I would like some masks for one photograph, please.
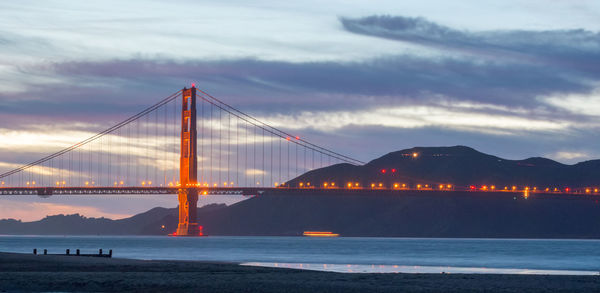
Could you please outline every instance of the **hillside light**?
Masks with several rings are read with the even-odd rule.
[[[414,158],[416,158],[420,155],[416,152],[413,152],[412,157]]]

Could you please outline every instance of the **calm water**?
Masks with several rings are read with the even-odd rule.
[[[348,272],[427,272],[476,273],[537,273],[560,274],[597,274],[600,270],[600,240],[522,240],[500,239],[431,239],[409,238],[343,238],[267,237],[217,237],[183,238],[172,237],[98,236],[0,236],[0,251],[32,253],[33,248],[48,249],[49,253],[63,253],[67,247],[73,251],[78,248],[84,253],[97,252],[100,247],[105,250],[112,249],[114,257],[141,259],[195,260],[238,262],[254,265]]]

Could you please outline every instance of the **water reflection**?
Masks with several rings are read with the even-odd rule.
[[[503,268],[467,267],[429,266],[384,265],[338,264],[292,263],[254,262],[247,262],[240,265],[251,266],[285,268],[344,273],[421,273],[444,274],[523,274],[546,275],[600,275],[599,272],[592,271],[570,270],[553,270],[531,269]]]

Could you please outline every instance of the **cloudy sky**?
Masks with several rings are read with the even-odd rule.
[[[326,1],[221,1],[100,1],[20,1],[0,2],[0,174],[15,165],[48,154],[102,130],[193,82],[200,88],[261,119],[365,162],[391,151],[418,146],[467,145],[487,153],[511,159],[544,156],[569,164],[600,157],[600,3],[596,1]],[[123,217],[158,205],[176,207],[174,197],[132,198],[0,198],[0,218],[38,219],[48,214],[77,211],[90,216]]]

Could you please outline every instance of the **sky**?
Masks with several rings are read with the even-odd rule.
[[[313,142],[366,162],[392,151],[419,146],[466,145],[486,153],[510,159],[544,156],[567,164],[600,158],[600,3],[596,1],[251,1],[95,1],[21,1],[0,2],[0,173],[73,144],[124,119],[191,83],[232,105],[271,124],[299,134]],[[78,212],[87,216],[125,217],[157,206],[176,207],[176,196],[155,196],[119,198],[53,197],[47,199],[35,197],[0,197],[0,218],[35,220],[50,214]],[[223,201],[230,203],[236,199],[207,199],[205,203]]]

